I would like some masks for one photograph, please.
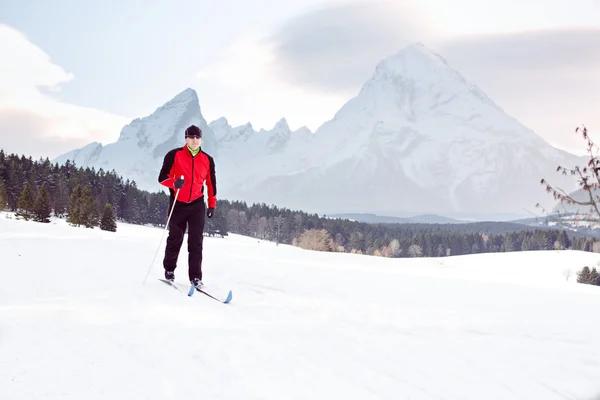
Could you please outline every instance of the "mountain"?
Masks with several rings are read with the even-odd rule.
[[[429,214],[425,214],[406,217],[385,216],[366,213],[349,213],[347,214],[331,214],[327,217],[334,218],[347,219],[355,221],[378,224],[378,223],[382,223],[386,224],[390,223],[407,224],[425,223],[432,224],[462,224],[471,222],[473,221],[459,220],[437,215]]]
[[[202,115],[197,94],[194,90],[188,88],[177,95],[150,115],[146,117],[136,119],[122,129],[117,142],[103,146],[99,143],[95,142],[80,149],[71,151],[56,158],[54,162],[63,163],[70,160],[78,166],[101,168],[108,170],[114,169],[125,178],[135,180],[138,187],[154,192],[162,189],[156,180],[165,154],[170,149],[185,145],[184,131],[191,124],[197,124],[203,131],[203,147],[212,154],[216,154],[214,136]]]
[[[281,118],[271,130],[260,129],[256,131],[250,123],[234,127],[230,125],[226,118],[222,117],[208,124],[214,133],[215,139],[220,157],[216,157],[217,169],[218,191],[225,193],[228,198],[235,198],[236,185],[240,184],[246,186],[253,182],[257,183],[267,175],[279,170],[289,168],[292,158],[277,158],[277,155],[293,153],[304,144],[310,142],[313,134],[308,128],[303,127],[295,131],[291,130],[285,118]]]
[[[594,218],[598,219],[599,215],[592,205],[569,204],[565,200],[557,203],[550,213],[555,214],[575,214],[588,215]],[[573,199],[579,202],[586,203],[590,202],[590,193],[586,190],[582,188],[567,194]],[[595,203],[599,205],[600,194],[600,190],[592,189],[592,197]],[[590,184],[597,183],[595,179],[589,180]]]
[[[255,130],[251,124],[233,127],[223,117],[206,125],[194,90],[187,89],[153,114],[124,128],[118,142],[105,147],[95,144],[64,156],[60,160],[74,156],[78,165],[113,166],[120,173],[137,181],[139,187],[158,191],[156,177],[164,153],[169,148],[183,144],[183,127],[195,120],[205,131],[203,148],[214,156],[217,166],[218,197],[249,202],[262,202],[318,213],[372,213],[382,215],[396,215],[400,212],[461,216],[513,213],[519,215],[539,202],[549,210],[554,202],[539,182],[543,177],[567,189],[576,188],[573,178],[556,173],[556,166],[580,164],[583,159],[553,147],[532,131],[507,114],[482,91],[449,66],[442,57],[418,43],[403,49],[378,63],[371,78],[336,114],[313,133],[305,127],[292,132],[284,117],[270,130]]]
[[[361,88],[360,92],[340,109],[333,118],[317,130],[312,141],[278,155],[276,173],[263,174],[261,182],[245,185],[244,177],[234,183],[234,197],[304,208],[309,205],[318,210],[335,213],[368,212],[391,215],[398,211],[421,213],[522,213],[524,208],[532,208],[537,204],[552,201],[539,182],[544,176],[565,186],[575,185],[555,172],[557,165],[577,163],[577,157],[554,148],[533,132],[508,115],[478,88],[452,69],[445,60],[421,44],[414,44],[379,62],[370,80]],[[287,163],[294,168],[283,168],[283,160],[294,160]]]
[[[63,163],[69,160],[79,166],[101,168],[115,171],[126,178],[136,181],[138,188],[152,192],[164,190],[158,183],[157,178],[165,153],[170,149],[185,145],[184,130],[191,124],[199,125],[203,132],[202,148],[214,157],[217,163],[217,183],[225,182],[225,186],[250,168],[255,159],[263,160],[289,146],[296,149],[298,140],[309,141],[312,133],[308,128],[304,127],[292,132],[285,118],[281,118],[271,130],[254,130],[250,123],[233,128],[224,117],[208,124],[202,114],[197,93],[192,88],[187,88],[147,117],[136,119],[122,129],[118,141],[104,146],[97,141],[59,156],[53,162]],[[223,188],[219,184],[218,191],[222,199]],[[263,175],[257,172],[257,176]]]

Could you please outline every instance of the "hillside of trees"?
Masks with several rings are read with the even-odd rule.
[[[214,218],[206,220],[206,235],[226,236],[229,232],[280,243],[289,244],[313,250],[347,252],[388,257],[426,257],[529,250],[571,249],[600,252],[600,244],[597,239],[573,235],[563,230],[535,229],[519,224],[500,222],[486,222],[462,224],[375,224],[334,218],[263,204],[248,205],[242,201],[219,199]],[[52,164],[48,159],[35,161],[30,157],[6,154],[0,149],[0,208],[15,212],[18,217],[31,218],[40,222],[48,222],[50,215],[62,217],[74,226],[93,228],[98,226],[106,230],[116,230],[116,221],[163,227],[168,217],[169,196],[164,192],[148,193],[137,188],[136,183],[118,176],[115,171],[77,167],[68,161],[65,165]]]
[[[108,204],[117,220],[135,224],[164,225],[167,217],[168,197],[165,193],[150,193],[138,190],[134,181],[125,181],[113,171],[78,168],[68,161],[65,165],[52,164],[48,159],[35,161],[30,158],[13,154],[7,155],[0,149],[0,209],[4,208],[24,216],[34,214],[36,201],[41,194],[47,195],[48,206],[54,215],[72,220],[75,225],[98,226]]]
[[[372,224],[341,219],[334,219],[264,204],[254,204],[250,206],[243,202],[219,201],[218,207],[229,231],[257,238],[322,250],[347,252],[392,257],[432,257],[481,253],[535,250],[572,249],[600,252],[600,241],[590,237],[573,236],[563,230],[541,229],[532,229],[523,225],[492,222],[461,224]]]

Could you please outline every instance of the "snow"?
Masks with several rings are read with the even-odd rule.
[[[226,306],[198,294],[190,299],[155,279],[163,273],[158,259],[146,283],[142,284],[160,240],[163,229],[118,223],[118,233],[70,227],[62,219],[46,224],[9,219],[0,213],[0,252],[3,278],[0,282],[0,396],[7,399],[176,399],[187,398],[238,399],[327,398],[360,399],[589,399],[600,394],[599,319],[600,288],[576,283],[573,274],[584,265],[596,266],[598,254],[575,251],[522,252],[434,258],[391,259],[351,254],[313,252],[236,235],[205,239],[204,282],[219,295],[232,288],[234,301]],[[187,275],[187,248],[184,243],[176,280],[185,284]],[[567,281],[565,271],[572,271]]]

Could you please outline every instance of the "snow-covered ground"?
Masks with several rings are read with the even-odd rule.
[[[233,289],[233,301],[226,306],[199,294],[189,298],[155,279],[162,274],[160,253],[146,283],[142,284],[162,235],[162,229],[120,224],[117,233],[70,227],[63,220],[45,224],[8,219],[0,213],[0,399],[16,399],[460,399],[465,400],[526,399],[593,399],[600,394],[600,288],[575,283],[575,271],[586,265],[595,266],[600,255],[574,251],[526,252],[415,259],[388,259],[359,255],[314,252],[239,236],[205,239],[204,282],[217,294]],[[179,282],[187,282],[187,246],[184,242],[176,275]],[[568,281],[564,271],[573,271]]]

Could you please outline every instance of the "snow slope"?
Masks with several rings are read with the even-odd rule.
[[[160,260],[154,265],[146,285],[141,285],[163,232],[159,229],[121,224],[117,233],[69,227],[62,220],[45,225],[5,218],[0,214],[0,224],[0,399],[171,399],[194,398],[219,399],[491,399],[592,399],[600,394],[599,319],[600,288],[568,282],[562,273],[597,263],[598,254],[568,251],[537,252],[414,259],[387,259],[357,255],[314,252],[233,235],[224,239],[206,238],[204,271],[206,285],[217,292],[233,289],[233,302],[226,306],[203,296],[186,297],[155,279],[161,273]],[[185,243],[176,280],[186,282]]]

